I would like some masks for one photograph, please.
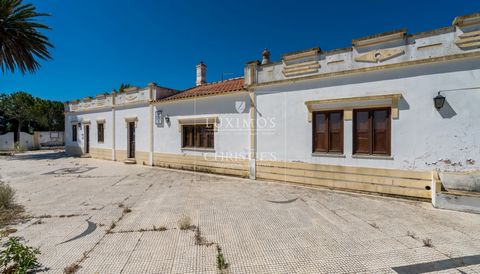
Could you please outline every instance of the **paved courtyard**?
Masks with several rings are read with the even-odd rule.
[[[429,203],[302,187],[228,177],[139,166],[100,160],[67,157],[59,152],[37,152],[11,157],[0,157],[0,177],[17,189],[18,201],[32,217],[28,222],[15,226],[18,230],[14,235],[23,236],[29,244],[40,248],[40,260],[45,272],[62,273],[65,267],[76,263],[81,266],[77,273],[216,273],[217,244],[221,247],[224,257],[229,264],[228,273],[420,273],[435,271],[445,273],[480,273],[480,215],[433,209]],[[201,236],[192,229],[182,231],[178,227],[178,220],[187,215],[199,229]]]

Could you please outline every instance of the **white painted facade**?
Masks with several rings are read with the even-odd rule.
[[[231,157],[244,159],[248,159],[250,123],[249,117],[250,101],[247,92],[244,92],[211,97],[189,99],[162,103],[155,106],[155,110],[161,110],[164,114],[170,116],[170,123],[164,123],[163,127],[155,125],[154,130],[154,147],[155,153],[166,153],[215,156],[220,157]],[[182,149],[181,141],[181,120],[188,120],[194,118],[204,118],[217,119],[216,126],[216,130],[214,134],[214,150],[200,150]],[[237,102],[244,103],[240,109],[236,107]]]
[[[112,94],[71,102],[66,105],[66,146],[84,150],[84,126],[90,124],[90,147],[111,150],[111,159],[118,160],[117,151],[128,151],[127,121],[136,121],[136,151],[146,153],[148,157],[142,163],[154,165],[156,154],[189,155],[202,155],[218,157],[232,157],[250,160],[250,176],[255,178],[256,161],[275,161],[351,167],[430,172],[438,171],[444,184],[480,191],[478,181],[480,170],[480,107],[480,15],[458,17],[451,27],[413,35],[409,35],[403,30],[353,40],[350,48],[322,52],[319,48],[282,55],[282,61],[271,63],[266,58],[261,65],[258,61],[246,63],[245,72],[245,91],[174,100],[160,100],[172,94],[155,85],[142,89],[133,89],[121,94]],[[375,156],[353,155],[353,119],[347,115],[357,109],[380,106],[392,107],[390,152],[387,156]],[[343,151],[341,155],[313,153],[311,111],[342,110],[345,114],[343,125]],[[214,149],[182,149],[182,123],[206,119],[215,121]],[[105,142],[97,143],[96,120],[104,121],[105,128]],[[442,109],[435,109],[433,99],[439,92],[447,98]],[[72,141],[71,124],[79,124],[77,143]],[[156,111],[161,111],[163,124],[155,123]],[[197,85],[202,85],[202,79],[197,79]]]

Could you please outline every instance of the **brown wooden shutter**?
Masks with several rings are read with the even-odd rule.
[[[386,109],[382,110],[376,110],[372,111],[372,138],[373,136],[372,145],[372,154],[390,154],[390,110]]]
[[[341,112],[333,112],[329,113],[328,121],[329,135],[329,152],[343,152],[343,113]]]
[[[327,117],[326,113],[315,113],[314,118],[314,152],[327,152],[328,150],[328,124]]]
[[[361,110],[355,111],[354,124],[354,153],[363,153],[370,154],[370,113],[367,109],[366,111]]]

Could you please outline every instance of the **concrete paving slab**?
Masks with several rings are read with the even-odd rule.
[[[13,157],[0,157],[0,177],[17,189],[18,201],[32,217],[28,222],[14,226],[19,230],[13,235],[24,237],[30,245],[39,247],[42,253],[39,258],[47,273],[62,273],[65,266],[80,264],[79,273],[216,273],[216,244],[220,245],[229,266],[230,273],[408,273],[424,271],[442,273],[480,273],[480,215],[435,209],[428,203],[275,183],[133,165],[100,160],[68,157],[63,153],[35,152]],[[195,244],[195,231],[178,229],[178,220],[184,215],[189,215],[192,225],[198,226],[205,241],[215,243],[208,246]],[[432,247],[424,246],[423,239],[431,239]],[[163,225],[166,231],[158,230]]]

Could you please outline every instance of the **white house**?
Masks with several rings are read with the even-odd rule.
[[[88,154],[93,157],[134,163],[235,175],[268,180],[276,180],[354,190],[427,198],[438,190],[440,181],[448,188],[480,191],[480,122],[480,48],[480,13],[456,18],[451,27],[415,34],[407,34],[406,30],[399,30],[353,40],[351,47],[327,51],[316,48],[284,54],[279,62],[271,62],[268,50],[264,51],[262,61],[247,62],[244,77],[213,83],[206,83],[206,66],[202,63],[197,66],[197,82],[195,87],[182,91],[164,88],[151,84],[144,89],[134,88],[119,94],[113,93],[66,103],[66,150],[71,153]]]

